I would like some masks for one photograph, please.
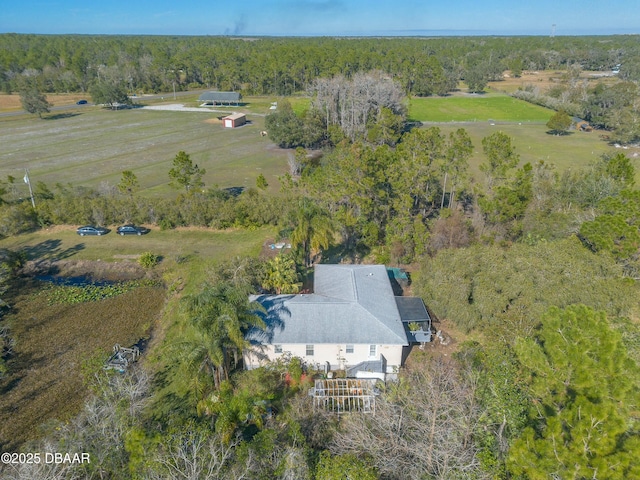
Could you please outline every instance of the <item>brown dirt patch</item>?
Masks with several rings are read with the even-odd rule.
[[[554,70],[555,71],[524,71],[520,77],[513,77],[510,71],[506,71],[503,75],[503,80],[495,82],[489,82],[488,86],[492,89],[509,93],[513,92],[527,85],[531,85],[540,89],[540,91],[545,92],[555,86],[565,83],[564,77],[566,72]],[[593,82],[604,82],[609,83],[617,81],[616,77],[603,77],[601,72],[585,71],[581,73],[580,78]]]
[[[426,344],[422,347],[416,346],[413,347],[407,359],[406,364],[407,368],[418,368],[426,362],[434,358],[451,358],[459,349],[461,344],[470,339],[468,335],[457,329],[453,322],[446,320],[439,320],[433,323],[434,332],[440,330],[442,339],[434,335],[432,342]]]
[[[77,94],[47,94],[46,96],[47,100],[55,106],[68,105],[75,104],[78,100],[83,99],[89,100],[91,98],[86,94]],[[10,111],[21,110],[22,108],[19,94],[0,94],[0,111]]]
[[[503,81],[489,82],[489,87],[498,90],[509,92],[513,92],[526,85],[532,85],[539,88],[543,91],[547,90],[551,87],[560,83],[563,73],[559,71],[524,71],[520,77],[512,77],[510,70],[504,73]]]
[[[204,123],[213,124],[222,124],[222,122],[220,119],[216,118],[210,118],[212,119],[208,119],[204,120]]]

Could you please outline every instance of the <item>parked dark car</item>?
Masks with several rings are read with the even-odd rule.
[[[88,101],[83,99],[78,101],[75,103],[78,105],[84,105],[88,103]]]
[[[97,235],[99,236],[107,234],[110,231],[106,228],[97,226],[82,226],[77,229],[77,234],[81,236],[92,235]]]
[[[128,224],[129,225],[124,225],[117,228],[117,233],[121,235],[141,235],[149,233],[149,229],[145,227]]]

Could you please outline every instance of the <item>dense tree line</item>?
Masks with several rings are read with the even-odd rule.
[[[250,189],[236,197],[225,191],[213,189],[201,192],[180,195],[172,199],[133,197],[113,191],[107,193],[89,188],[56,185],[51,191],[47,187],[48,198],[42,197],[39,191],[35,193],[37,207],[35,211],[26,203],[6,204],[0,208],[0,235],[10,236],[42,226],[58,224],[87,224],[112,225],[127,222],[154,224],[166,229],[182,226],[201,226],[215,228],[252,227],[275,224],[284,210],[279,199],[259,194],[255,189]],[[46,187],[41,183],[41,189]]]
[[[585,80],[578,82],[569,80],[547,91],[543,91],[531,84],[525,86],[512,94],[517,98],[554,109],[560,112],[586,119],[596,128],[609,131],[608,135],[611,140],[623,143],[633,143],[640,140],[639,114],[640,96],[640,88],[637,80],[633,81],[624,80],[608,84],[600,82],[590,89]]]
[[[621,79],[639,81],[638,42],[636,36],[588,37],[484,37],[352,39],[320,38],[267,38],[201,37],[37,35],[3,34],[0,38],[0,84],[5,92],[19,91],[23,78],[36,78],[41,92],[87,92],[96,84],[117,84],[127,92],[154,92],[200,88],[240,91],[245,94],[287,95],[305,90],[315,79],[342,75],[348,79],[360,72],[378,70],[398,80],[408,95],[444,94],[454,89],[460,79],[465,79],[473,90],[482,90],[488,80],[498,79],[504,70],[511,69],[518,73],[524,70],[565,69],[575,64],[586,70],[610,70],[620,63]]]

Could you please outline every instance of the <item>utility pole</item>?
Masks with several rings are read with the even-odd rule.
[[[34,209],[34,211],[36,207],[33,193],[32,186],[30,181],[28,169],[25,169],[25,175],[23,181],[28,185],[30,194],[31,202]]]

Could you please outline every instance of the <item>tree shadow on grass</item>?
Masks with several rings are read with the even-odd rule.
[[[80,113],[59,113],[55,114],[42,117],[44,121],[45,120],[57,120],[66,118],[70,118],[81,115]]]
[[[566,136],[570,136],[574,134],[574,132],[566,131],[561,131],[549,130],[545,132],[548,135],[559,136],[563,137]]]
[[[68,258],[85,249],[85,243],[79,243],[71,247],[65,248],[66,249],[61,248],[62,241],[58,239],[49,239],[34,245],[24,247],[22,250],[26,255],[28,260],[50,260],[55,261]]]
[[[155,373],[152,380],[153,389],[159,393],[151,403],[151,417],[159,421],[169,415],[175,415],[187,417],[191,415],[190,406],[193,400],[190,396],[190,392],[186,391],[179,392],[173,391],[171,387],[173,379],[176,374],[175,365],[170,366],[168,365]]]
[[[3,396],[7,394],[20,383],[24,375],[14,375],[7,381],[0,384],[0,395]]]

